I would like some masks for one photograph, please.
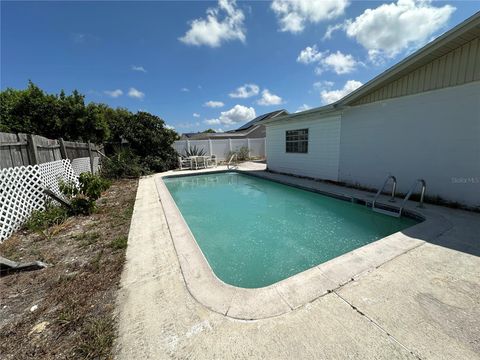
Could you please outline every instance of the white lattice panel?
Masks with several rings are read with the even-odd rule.
[[[84,157],[82,158],[78,158],[74,159],[71,161],[71,165],[77,176],[78,176],[82,173],[91,171],[90,164],[90,158],[88,157]],[[98,173],[98,172],[100,168],[100,164],[99,157],[94,157],[93,159],[93,163],[94,173]]]
[[[44,208],[44,200],[42,178],[38,165],[33,166],[8,168],[0,170],[0,242],[7,238],[16,230],[21,226],[34,210],[38,210]]]
[[[8,168],[0,170],[0,243],[7,238],[25,222],[34,210],[43,209],[45,204],[45,197],[43,193],[44,187],[48,188],[59,196],[62,196],[59,189],[59,181],[75,183],[78,187],[78,179],[68,159],[65,159],[33,166]]]
[[[81,173],[86,172],[90,172],[90,158],[88,157],[84,157],[82,158],[78,158],[74,159],[71,161],[71,165],[73,169],[78,177]]]
[[[40,171],[42,175],[43,185],[52,191],[59,196],[63,196],[62,195],[59,188],[60,181],[68,182],[72,182],[78,186],[78,177],[75,173],[68,159],[45,163],[39,165]]]

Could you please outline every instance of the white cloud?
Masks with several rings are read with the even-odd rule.
[[[139,99],[143,99],[145,96],[146,95],[142,92],[132,87],[129,89],[128,96],[130,97]]]
[[[204,122],[209,125],[216,125],[220,124],[220,120],[215,118],[213,119],[206,119]]]
[[[120,89],[117,89],[113,90],[105,90],[104,93],[109,96],[113,98],[116,98],[122,95],[123,95],[123,91]]]
[[[183,37],[178,39],[186,44],[198,46],[204,45],[212,47],[217,47],[226,41],[236,40],[245,41],[245,35],[246,31],[244,27],[244,21],[245,17],[243,11],[238,8],[235,0],[218,0],[218,7],[207,9],[206,13],[207,17],[193,20],[190,24],[190,28]]]
[[[171,125],[165,124],[165,128],[172,130],[176,129],[175,128],[175,127]]]
[[[312,108],[308,105],[306,104],[304,104],[299,107],[298,108],[295,112],[296,113],[304,111],[311,109]]]
[[[230,125],[245,122],[253,119],[256,117],[256,113],[253,107],[247,107],[242,105],[236,104],[234,107],[227,111],[222,112],[218,118],[210,119],[206,119],[204,123],[211,125],[217,125],[221,124],[226,125]]]
[[[344,54],[339,51],[335,52],[337,53],[332,53],[327,56],[322,60],[322,64],[324,68],[328,68],[333,70],[337,74],[346,74],[354,71],[357,65],[357,61],[353,57],[352,55],[348,54]]]
[[[258,85],[254,84],[246,84],[238,88],[233,92],[228,95],[232,98],[247,98],[253,96],[258,95],[260,89]]]
[[[335,102],[339,100],[353,91],[360,87],[362,84],[361,82],[354,80],[348,80],[342,89],[334,90],[322,90],[320,94],[323,103],[325,104],[329,104]]]
[[[193,113],[193,117],[198,118],[200,117],[200,114],[196,113]]]
[[[331,88],[334,84],[334,82],[330,81],[318,81],[312,84],[314,88],[319,90]]]
[[[185,92],[189,92],[190,90],[188,88],[184,87],[180,89],[180,91]]]
[[[224,105],[224,103],[220,101],[208,101],[204,103],[205,108],[206,107],[215,108],[223,107]]]
[[[335,72],[337,74],[346,74],[355,70],[358,64],[357,60],[350,54],[344,54],[339,51],[332,53],[328,51],[322,52],[318,51],[316,45],[310,47],[310,46],[301,51],[297,58],[297,61],[304,64],[317,63],[318,65],[315,70],[316,74],[321,74],[323,71],[328,70]]]
[[[370,59],[374,62],[383,57],[392,58],[402,51],[412,47],[419,47],[429,40],[434,33],[446,25],[456,8],[450,5],[433,6],[431,0],[398,0],[397,3],[383,4],[373,9],[367,9],[360,15],[352,20],[348,20],[344,25],[345,32],[349,37],[353,38],[366,49],[368,50]]]
[[[344,14],[345,9],[349,4],[349,0],[273,0],[271,7],[278,19],[281,31],[287,31],[293,33],[298,33],[303,31],[307,23],[317,23],[326,20],[330,20],[338,17]]]
[[[281,97],[277,95],[270,93],[269,89],[264,89],[262,92],[262,97],[256,102],[260,105],[268,106],[269,105],[278,105],[282,103],[283,101]]]
[[[297,62],[299,62],[305,64],[309,64],[311,63],[320,61],[323,57],[323,53],[318,51],[316,45],[315,45],[311,47],[309,46],[302,50],[297,58]]]
[[[345,28],[345,25],[342,23],[339,24],[331,25],[328,26],[325,34],[322,40],[326,40],[331,38],[334,31],[341,30]]]
[[[142,66],[140,66],[132,65],[131,68],[134,72],[135,71],[147,73],[146,69]]]

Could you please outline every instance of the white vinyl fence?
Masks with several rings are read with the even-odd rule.
[[[253,158],[266,158],[265,145],[265,138],[256,138],[254,139],[230,139],[186,140],[175,141],[173,145],[174,149],[180,154],[185,154],[185,149],[190,149],[196,146],[197,149],[203,149],[207,155],[215,155],[220,160],[225,160],[229,152],[234,151],[238,151],[240,148],[245,147],[249,149],[249,156]]]

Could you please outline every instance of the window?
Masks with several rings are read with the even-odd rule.
[[[299,130],[292,130],[286,131],[286,153],[308,153],[308,129],[301,129]]]

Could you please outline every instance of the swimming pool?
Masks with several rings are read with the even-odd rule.
[[[236,172],[162,178],[216,276],[227,284],[245,288],[257,288],[267,286],[413,225],[418,222],[408,218],[395,218],[374,212],[366,206],[348,202],[275,182]]]

